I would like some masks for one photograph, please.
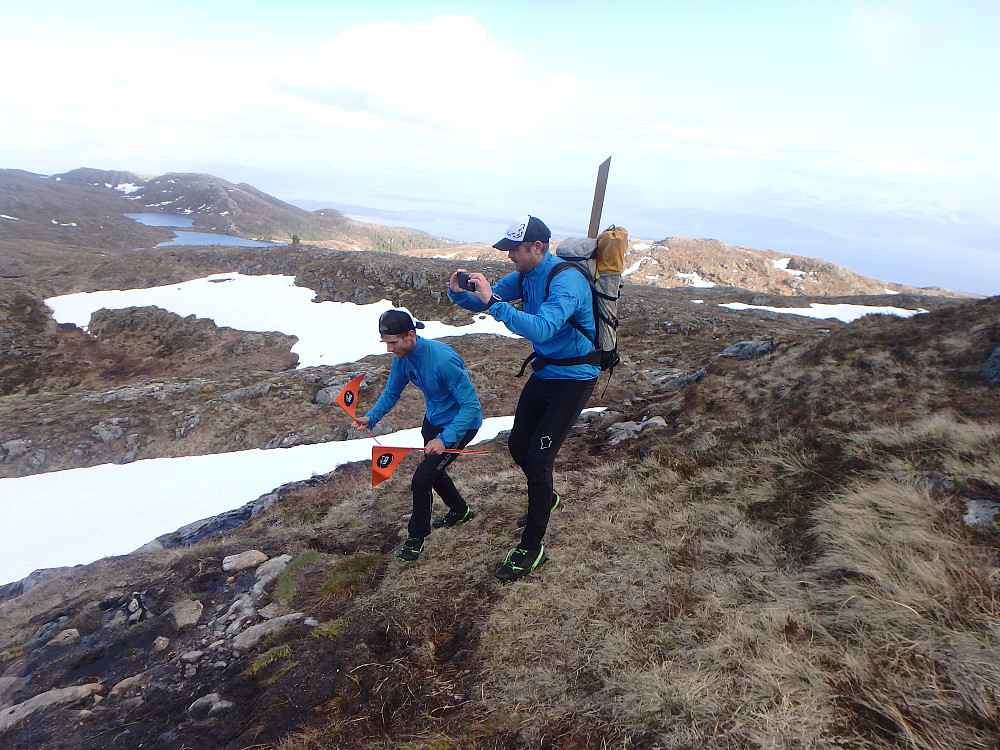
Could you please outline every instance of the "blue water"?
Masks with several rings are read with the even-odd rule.
[[[178,231],[172,240],[157,244],[156,247],[195,245],[219,245],[249,247],[267,247],[282,243],[267,242],[242,238],[222,234],[194,231]],[[128,218],[135,220],[147,226],[177,228],[187,228],[193,226],[195,219],[179,214],[146,212],[123,214]]]
[[[166,242],[159,243],[156,247],[163,247],[189,245],[220,245],[250,247],[267,247],[279,245],[284,243],[278,243],[247,239],[221,234],[191,231],[179,231],[175,233],[175,238]]]

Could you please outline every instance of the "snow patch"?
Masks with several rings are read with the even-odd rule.
[[[691,282],[691,286],[698,288],[711,288],[717,285],[715,283],[702,279],[697,272],[689,273],[685,273],[677,272],[677,276],[682,279],[685,279]]]
[[[193,315],[214,320],[217,325],[247,331],[278,331],[299,338],[291,351],[299,356],[299,367],[353,362],[367,355],[386,353],[377,335],[377,322],[380,315],[393,306],[386,300],[367,305],[339,302],[312,302],[316,294],[308,288],[295,286],[294,277],[275,275],[249,276],[238,274],[217,274],[209,277],[147,289],[115,290],[63,295],[45,300],[57,322],[74,324],[86,330],[94,311],[103,308],[111,310],[133,307],[157,306],[181,316]],[[427,321],[420,335],[429,339],[477,333],[489,333],[510,338],[520,338],[491,317],[474,318],[472,325],[450,326],[438,321]]]
[[[640,268],[643,263],[653,259],[647,256],[644,256],[637,262],[622,272],[621,276],[629,276]]]
[[[805,275],[806,272],[787,268],[788,263],[790,262],[791,258],[781,258],[783,259],[772,260],[772,264],[775,269],[784,271],[789,274],[801,277]]]
[[[809,308],[787,308],[749,305],[742,303],[721,303],[719,307],[725,307],[735,310],[746,310],[750,309],[765,310],[785,314],[792,314],[821,319],[834,318],[849,323],[867,315],[876,314],[889,314],[901,317],[910,317],[917,314],[926,313],[925,309],[909,310],[885,306],[881,307],[846,304],[828,304],[810,303]]]

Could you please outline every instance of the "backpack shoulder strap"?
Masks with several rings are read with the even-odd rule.
[[[595,291],[591,283],[587,273],[580,264],[569,261],[561,261],[553,266],[547,277],[545,287],[545,297],[547,298],[552,280],[557,274],[566,269],[573,268],[580,272],[591,288],[592,298]],[[570,325],[574,328],[593,344],[595,344],[596,338],[596,330],[594,337],[591,337],[578,321],[571,316],[569,320]],[[597,321],[595,303],[595,327]]]
[[[550,271],[547,277],[545,287],[545,297],[547,298],[553,278],[562,271],[568,268],[576,268],[590,284],[586,272],[579,264],[569,261],[562,261],[555,264]]]

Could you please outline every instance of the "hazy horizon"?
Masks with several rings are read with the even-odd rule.
[[[986,0],[846,0],[840,4],[764,0],[758,4],[618,1],[613,12],[593,0],[487,3],[385,1],[365,4],[310,0],[272,4],[227,0],[208,4],[177,0],[166,15],[156,6],[83,5],[64,0],[7,7],[0,31],[0,58],[11,71],[0,106],[0,165],[51,175],[86,166],[142,173],[201,172],[252,185],[285,201],[316,200],[385,208],[392,196],[505,221],[528,212],[569,228],[586,227],[598,163],[614,156],[604,216],[640,235],[712,237],[727,242],[826,258],[882,280],[996,294],[1000,288],[1000,98],[993,96],[1000,74],[1000,4]]]

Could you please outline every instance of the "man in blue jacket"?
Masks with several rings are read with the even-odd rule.
[[[370,411],[353,422],[356,428],[372,429],[393,408],[407,384],[412,382],[424,395],[426,411],[421,428],[426,454],[412,477],[413,510],[408,526],[408,537],[396,558],[408,562],[418,559],[423,549],[424,538],[431,533],[432,490],[437,492],[450,510],[432,523],[434,528],[455,526],[472,518],[474,514],[445,470],[458,454],[443,452],[447,448],[463,448],[471,442],[483,422],[481,406],[462,359],[451,347],[444,343],[419,337],[415,330],[425,328],[423,323],[413,321],[408,313],[390,309],[379,318],[379,332],[388,352],[395,356],[385,388]]]
[[[460,288],[458,274],[466,271],[460,268],[451,277],[449,295],[457,305],[474,312],[487,310],[491,316],[530,341],[539,357],[532,364],[533,372],[521,392],[508,442],[511,455],[527,479],[528,513],[517,523],[524,526],[519,545],[510,550],[493,576],[502,583],[522,577],[548,560],[542,541],[551,511],[561,506],[561,499],[553,490],[553,467],[557,452],[590,397],[600,372],[600,366],[585,362],[594,349],[595,326],[591,291],[586,278],[572,270],[557,273],[548,283],[549,272],[560,260],[548,252],[551,232],[537,217],[525,216],[514,220],[494,247],[506,253],[516,269],[492,286],[482,273],[471,273],[469,278],[475,285],[474,292]],[[510,306],[508,300],[521,299],[522,311]]]

